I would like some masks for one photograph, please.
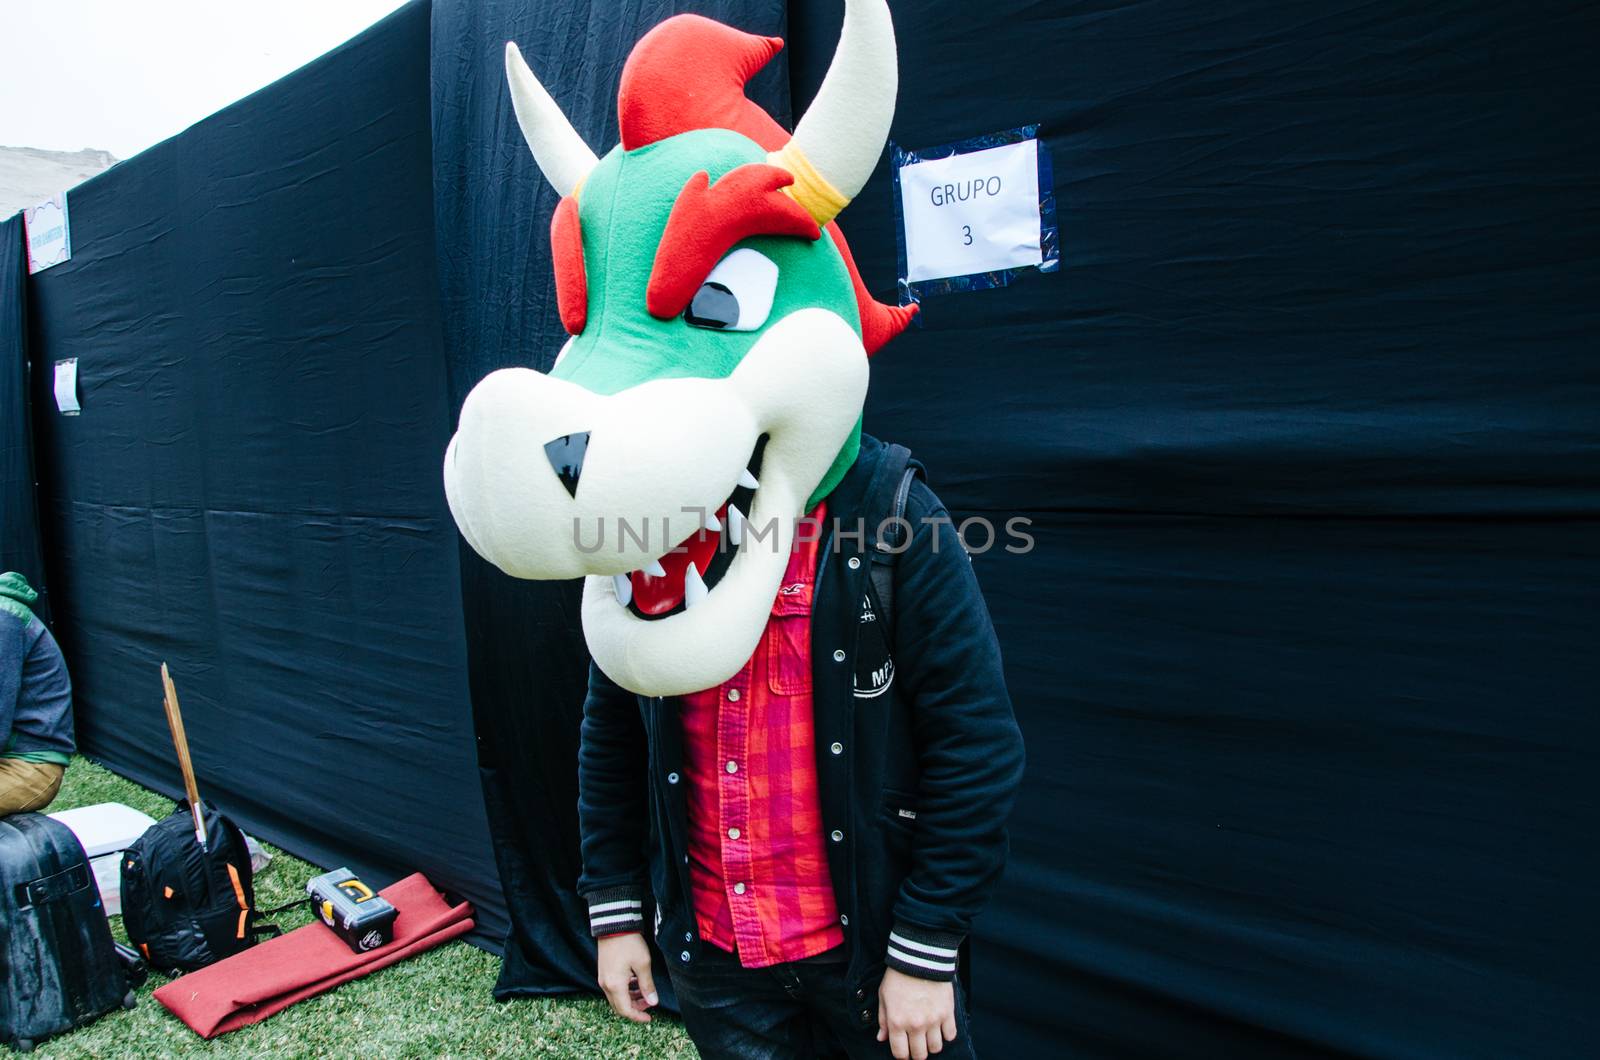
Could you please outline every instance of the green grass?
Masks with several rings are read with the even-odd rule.
[[[223,1057],[454,1057],[691,1058],[697,1055],[677,1021],[659,1018],[649,1025],[634,1025],[614,1016],[599,998],[524,999],[499,1004],[491,995],[500,959],[462,942],[453,942],[294,1006],[260,1023],[206,1043],[150,996],[154,988],[167,980],[155,974],[139,991],[135,1009],[115,1012],[74,1032],[41,1043],[36,1055],[43,1057],[157,1057],[205,1055]],[[159,819],[172,811],[172,802],[80,757],[73,760],[52,811],[103,802],[122,802]],[[270,907],[302,895],[305,882],[322,870],[271,847],[274,859],[256,879],[258,906]],[[309,911],[273,918],[287,930],[310,920]],[[113,932],[123,940],[120,917],[112,917]]]

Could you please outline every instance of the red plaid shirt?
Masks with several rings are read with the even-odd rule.
[[[803,959],[842,945],[844,940],[826,858],[817,783],[810,647],[810,620],[825,506],[821,504],[803,522],[761,642],[745,666],[721,686],[682,697],[692,903],[703,940],[737,954],[743,967],[762,967]]]

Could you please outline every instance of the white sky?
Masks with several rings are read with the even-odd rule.
[[[0,0],[0,40],[6,44],[0,66],[0,145],[65,150],[99,147],[124,160],[275,80],[342,43],[403,4],[403,0]]]

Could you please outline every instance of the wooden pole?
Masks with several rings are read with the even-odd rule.
[[[167,664],[162,662],[161,673],[164,689],[164,702],[166,715],[176,751],[188,801],[194,818],[196,839],[203,847],[208,839],[196,780],[174,684],[168,670]]]

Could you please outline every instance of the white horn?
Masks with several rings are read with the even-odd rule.
[[[891,17],[885,0],[847,0],[840,41],[819,92],[795,129],[791,144],[846,201],[853,198],[867,181],[886,143],[894,110],[898,81],[896,48]]]
[[[506,71],[514,108],[522,132],[545,178],[563,197],[573,193],[597,162],[597,158],[529,68],[515,43],[508,41],[506,47]]]

